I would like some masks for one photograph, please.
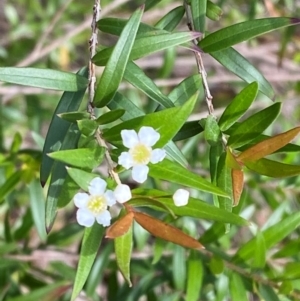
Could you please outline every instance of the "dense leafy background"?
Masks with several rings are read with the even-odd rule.
[[[297,176],[281,179],[269,178],[247,170],[245,174],[246,181],[240,204],[232,210],[251,222],[251,226],[228,226],[220,223],[186,217],[176,220],[175,225],[195,237],[201,237],[200,242],[206,246],[206,252],[191,251],[153,238],[136,223],[133,228],[134,242],[131,266],[132,288],[120,276],[115,258],[113,242],[104,238],[79,300],[229,300],[300,300],[299,225],[299,180]],[[22,301],[29,300],[70,300],[84,229],[75,222],[75,207],[71,203],[60,211],[49,235],[45,233],[44,224],[51,225],[53,220],[43,220],[46,191],[40,187],[40,166],[45,136],[54,111],[62,93],[58,91],[22,86],[2,84],[0,88],[1,99],[0,120],[0,300]],[[0,67],[23,66],[49,68],[76,73],[89,59],[88,42],[90,30],[92,3],[77,1],[45,1],[13,0],[1,3],[0,28],[2,38],[0,42]],[[244,55],[268,79],[275,91],[273,96],[269,86],[262,86],[255,101],[242,120],[257,112],[274,105],[268,96],[282,103],[279,117],[263,134],[273,135],[286,131],[298,125],[299,117],[299,42],[297,38],[299,27],[288,27],[237,45],[235,49]],[[188,49],[177,47],[145,57],[136,62],[142,69],[172,101],[175,97],[170,91],[185,78],[197,73],[194,56]],[[224,0],[218,2],[223,11],[223,17],[217,22],[207,20],[207,29],[211,32],[239,22],[259,18],[285,16],[290,17],[299,15],[300,8],[297,1],[250,1]],[[225,108],[247,84],[220,65],[217,61],[225,64],[219,51],[210,56],[204,53],[203,57],[217,117],[221,116]],[[177,142],[191,167],[206,178],[209,178],[209,146],[203,133],[189,139]],[[135,116],[154,111],[158,104],[149,101],[146,94],[139,91],[129,84],[136,69],[132,63],[131,67],[132,73],[126,70],[119,91],[139,107]],[[110,17],[128,18],[144,1],[102,1],[103,16]],[[160,3],[145,12],[142,21],[153,26],[168,12],[182,3],[174,1],[151,1]],[[299,148],[292,152],[274,154],[270,158],[288,164],[299,164]],[[88,236],[99,229],[94,229],[84,234],[85,247],[83,251],[88,256],[98,249],[101,240],[90,240]],[[189,117],[191,121],[207,117],[207,109],[203,100]],[[101,32],[100,37],[101,43],[108,47],[114,45],[117,37]],[[194,196],[212,204],[214,200],[209,194],[194,192]],[[161,190],[164,186],[163,182],[156,180],[145,185]],[[172,106],[160,93],[149,96],[165,103],[165,107]],[[178,26],[178,31],[188,31],[185,19]],[[237,147],[243,146],[240,140],[232,138],[230,142]],[[66,200],[62,196],[57,205],[64,208]],[[77,141],[78,137],[75,130],[71,136],[71,141]],[[169,189],[173,191],[180,186],[170,183]],[[258,169],[250,163],[245,164],[251,169]],[[221,186],[223,182],[221,177],[216,180]],[[157,217],[164,218],[164,213],[157,213]],[[109,103],[110,109],[115,108],[115,103]],[[194,216],[186,209],[188,216]],[[134,116],[123,115],[128,119]]]

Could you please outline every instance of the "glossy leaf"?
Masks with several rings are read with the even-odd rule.
[[[240,162],[251,161],[256,161],[274,152],[288,144],[288,143],[298,135],[300,131],[300,127],[297,127],[293,129],[283,133],[276,135],[257,144],[249,148],[241,153],[237,158]]]
[[[204,33],[206,29],[205,23],[206,19],[207,1],[208,0],[191,0],[191,8],[194,30]]]
[[[128,60],[133,47],[140,21],[143,13],[143,9],[138,9],[131,17],[128,21],[123,30],[120,37],[111,53],[105,68],[96,89],[93,102],[93,105],[97,107],[103,107],[109,103],[111,99],[114,95],[117,90],[120,83],[123,77]]]
[[[127,213],[127,214],[120,218],[113,224],[108,228],[107,227],[105,238],[108,238],[113,239],[121,236],[126,234],[128,232],[132,225],[133,220],[133,216],[134,216],[132,212]]]
[[[92,169],[100,165],[104,157],[105,148],[99,146],[98,147],[93,149],[87,148],[76,149],[68,150],[63,150],[49,154],[50,157],[54,159],[64,163],[75,167],[86,169]]]
[[[92,173],[87,172],[79,169],[73,168],[67,168],[67,171],[69,175],[72,179],[82,190],[87,191],[88,191],[89,184],[95,177],[99,177],[99,175]]]
[[[151,202],[151,199],[155,199],[155,200],[160,202],[169,208],[175,215],[180,216],[188,216],[193,217],[199,219],[204,219],[240,225],[246,225],[249,223],[239,216],[230,212],[224,210],[206,203],[206,202],[190,197],[187,205],[180,207],[175,206],[173,199],[165,192],[154,190],[136,189],[132,191],[133,195],[133,199],[129,203],[130,205],[135,206],[146,206],[161,211],[169,212],[165,210],[162,206],[156,206],[156,204]],[[149,196],[150,198],[147,202],[144,196]],[[143,197],[139,199],[139,195]]]
[[[265,242],[265,246],[267,250],[269,249],[286,237],[295,229],[300,226],[300,212],[295,213],[291,214],[282,220],[278,223],[270,227],[262,232],[263,238]],[[255,252],[256,244],[256,238],[254,237],[249,241],[245,244],[243,244],[237,252],[234,257],[234,262],[238,262],[247,260],[253,257],[253,253]]]
[[[222,189],[217,187],[198,175],[190,171],[186,168],[179,165],[178,164],[167,159],[164,159],[163,161],[156,164],[150,164],[149,167],[150,167],[149,174],[151,177],[162,180],[167,180],[167,181],[179,184],[183,186],[194,188],[207,192],[218,195],[228,198],[228,194]]]
[[[112,143],[121,145],[121,137],[120,133],[122,129],[133,129],[138,130],[142,126],[151,126],[160,133],[160,138],[155,147],[163,147],[166,143],[170,141],[179,130],[186,120],[194,108],[197,97],[195,94],[186,104],[181,107],[176,107],[153,113],[126,121],[118,125],[111,128],[107,131],[103,133],[103,138]]]
[[[79,260],[73,289],[72,293],[71,300],[74,301],[81,291],[85,283],[93,265],[95,259],[103,237],[104,233],[104,228],[96,223],[91,227],[85,229],[84,236],[82,242]]]
[[[115,109],[117,110],[110,111],[103,114],[96,119],[97,124],[101,125],[110,123],[115,121],[119,119],[124,115],[125,111],[126,110],[120,109]]]
[[[236,169],[231,169],[232,186],[233,200],[233,206],[237,206],[239,203],[240,198],[243,191],[244,181],[244,174],[242,170]]]
[[[56,70],[48,69],[16,67],[0,67],[0,81],[16,84],[42,88],[49,89],[59,90],[73,92],[83,90],[85,90],[88,84],[88,79],[80,74],[75,74]]]
[[[244,88],[230,103],[226,108],[221,116],[219,120],[219,124],[221,131],[225,131],[229,128],[244,115],[255,99],[257,95],[258,91],[258,84],[257,82],[253,82]]]
[[[203,51],[209,53],[221,50],[250,39],[265,33],[281,28],[288,26],[295,25],[300,23],[300,19],[294,18],[279,17],[277,18],[268,18],[252,20],[247,21],[235,24],[221,29],[215,32],[208,35],[198,43]]]
[[[68,112],[72,112],[78,110],[86,90],[82,90],[75,93],[67,92],[63,94],[55,110],[49,127],[44,145],[40,173],[40,179],[42,186],[44,186],[49,176],[53,164],[53,160],[47,154],[53,151],[59,150],[65,136],[69,129],[70,123],[66,121],[59,118],[57,114]],[[87,77],[87,68],[82,68],[77,74]]]
[[[128,60],[135,60],[159,51],[182,44],[186,43],[199,37],[202,34],[195,32],[187,32],[165,33],[158,33],[154,32],[151,36],[151,32],[146,36],[138,37],[135,41],[130,55]],[[93,61],[96,65],[101,66],[106,65],[107,62],[114,48],[110,47],[102,50],[93,57]]]
[[[128,62],[124,75],[124,79],[147,95],[149,97],[155,101],[159,104],[166,108],[170,108],[174,106],[173,102],[166,96],[164,95],[151,79],[145,74],[143,70],[134,63],[132,62]]]
[[[274,92],[271,85],[259,71],[245,58],[238,52],[233,48],[229,48],[225,49],[215,52],[209,54],[228,70],[235,74],[243,80],[248,83],[253,83],[251,82],[257,81],[259,88],[259,90],[273,100]]]
[[[174,227],[148,215],[140,212],[134,212],[134,217],[135,221],[139,223],[143,228],[156,237],[166,240],[185,247],[199,250],[203,248],[203,247],[198,241],[184,233],[180,230]]]
[[[162,29],[171,32],[175,29],[182,19],[184,15],[185,11],[184,7],[183,6],[179,6],[171,10],[162,18],[155,24],[155,28]]]
[[[282,163],[275,161],[263,158],[257,161],[249,161],[245,162],[245,166],[251,170],[256,172],[259,174],[275,178],[279,178],[286,177],[296,176],[300,174],[300,166],[298,165],[293,165]]]
[[[200,133],[204,130],[202,126],[200,125],[198,121],[188,121],[183,125],[179,131],[175,136],[173,139],[173,141],[178,141],[193,137],[194,136]]]
[[[199,252],[192,250],[190,253],[187,263],[187,281],[186,296],[186,300],[193,301],[198,301],[200,298],[201,289],[203,280],[204,272],[204,270],[201,258]]]
[[[242,146],[253,140],[260,134],[269,127],[272,123],[277,117],[280,111],[281,103],[276,103],[271,106],[254,114],[239,124],[236,129],[232,131],[228,140],[228,145],[234,149]]]
[[[134,215],[130,215],[131,221],[129,227],[129,228],[125,234],[116,238],[114,241],[116,260],[119,268],[123,276],[131,288],[132,284],[130,278],[130,264],[131,254],[133,246],[132,220],[133,216]],[[128,215],[124,216],[127,217]]]

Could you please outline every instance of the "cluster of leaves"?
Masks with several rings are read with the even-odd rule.
[[[113,18],[101,18],[96,25],[103,33],[119,36],[114,47],[101,48],[93,58],[93,64],[105,67],[97,85],[92,105],[99,114],[95,119],[85,110],[80,109],[88,84],[88,70],[85,66],[76,74],[48,69],[4,67],[0,69],[0,80],[4,82],[64,91],[53,115],[41,153],[20,149],[21,139],[17,133],[6,156],[2,154],[1,165],[8,176],[0,188],[1,201],[10,199],[11,193],[20,182],[29,183],[31,207],[22,225],[11,234],[8,210],[4,222],[5,244],[0,253],[19,252],[16,241],[27,233],[34,222],[41,239],[49,245],[57,244],[80,232],[81,228],[75,224],[67,225],[63,231],[52,230],[59,209],[65,208],[80,189],[86,191],[91,180],[99,175],[105,178],[97,169],[105,160],[106,149],[95,136],[112,145],[110,155],[114,162],[124,149],[120,134],[123,129],[139,129],[143,126],[151,126],[160,133],[160,139],[156,146],[165,148],[168,158],[157,164],[149,166],[150,183],[132,190],[132,198],[121,211],[115,222],[107,231],[97,224],[84,230],[76,276],[73,269],[61,263],[53,263],[50,275],[63,280],[46,286],[31,273],[27,273],[15,258],[2,264],[3,288],[6,284],[5,275],[19,269],[23,271],[22,281],[30,287],[34,281],[36,290],[23,297],[17,297],[19,290],[12,279],[1,297],[10,300],[28,300],[58,297],[74,299],[83,289],[89,297],[97,299],[95,289],[105,270],[110,270],[108,300],[126,299],[135,300],[145,294],[149,300],[161,300],[154,289],[166,282],[176,292],[163,300],[181,300],[183,291],[187,300],[211,300],[211,294],[218,300],[223,300],[230,296],[232,300],[247,300],[250,293],[266,300],[279,300],[280,294],[288,300],[296,298],[299,287],[299,264],[297,256],[298,235],[271,255],[271,249],[300,226],[300,213],[292,213],[287,205],[279,206],[273,198],[274,214],[264,229],[255,229],[253,238],[244,244],[239,243],[233,255],[227,255],[226,241],[238,231],[237,226],[249,226],[248,222],[238,214],[253,201],[252,191],[243,192],[245,170],[273,178],[297,176],[300,172],[300,166],[264,158],[270,154],[299,152],[300,146],[289,143],[300,131],[299,126],[273,137],[263,134],[280,114],[281,103],[277,102],[253,114],[248,110],[260,91],[270,99],[274,98],[273,89],[263,75],[231,46],[273,30],[298,24],[300,20],[283,17],[252,20],[232,25],[206,35],[206,19],[219,20],[222,9],[211,1],[192,0],[170,11],[154,25],[141,23],[144,7],[137,9],[128,20]],[[187,121],[199,103],[199,91],[206,79],[197,74],[188,77],[166,94],[161,91],[154,82],[134,61],[160,51],[166,51],[180,45],[190,49],[190,55],[206,53],[247,83],[225,109],[218,121],[211,113],[203,120]],[[179,146],[186,141],[196,141],[201,133],[209,153],[210,179],[189,168],[189,162]],[[151,110],[145,111],[118,89],[123,79],[147,97]],[[148,260],[131,259],[135,240],[140,251],[150,235],[138,226],[133,226],[133,220],[156,237],[154,249]],[[187,206],[177,208],[172,199],[173,188],[178,186],[191,188],[195,196],[190,198]],[[118,289],[116,262],[127,283],[131,285],[130,272],[141,277],[131,291],[125,284]],[[287,257],[291,261],[281,270],[268,263],[269,256],[273,259]],[[176,31],[177,27],[186,15],[191,23],[191,31]],[[39,180],[47,189],[47,200],[43,204],[43,192],[37,180],[37,170],[40,159],[41,163]],[[112,246],[101,240],[105,236],[113,239],[116,260],[111,260]],[[144,10],[151,10],[160,1],[148,0]],[[178,245],[167,244],[172,256],[164,253],[167,240]],[[108,178],[108,186],[112,188],[117,184]],[[204,220],[204,230],[200,237],[198,231]],[[266,198],[272,199],[272,192],[265,190]],[[162,272],[156,277],[156,270],[150,259]],[[161,181],[168,182],[169,190]],[[70,297],[70,286],[73,282],[73,289]],[[207,251],[199,252],[203,245]],[[183,247],[192,249],[187,253]],[[162,255],[167,259],[161,262]],[[21,161],[21,167],[15,168]],[[247,118],[241,119],[245,113]]]

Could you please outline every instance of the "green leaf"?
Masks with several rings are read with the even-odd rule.
[[[57,199],[57,206],[58,208],[62,208],[66,206],[72,199],[79,189],[79,185],[76,184],[68,174],[66,176],[62,186],[61,187],[60,192]],[[58,162],[56,162],[59,164],[62,164]]]
[[[204,270],[201,258],[199,252],[194,251],[196,250],[191,250],[187,263],[187,281],[186,296],[186,300],[193,301],[198,301],[200,298],[200,296],[202,284],[204,274]]]
[[[259,294],[263,300],[268,301],[280,301],[279,296],[278,298],[278,293],[273,290],[273,288],[264,284],[260,284],[259,287]]]
[[[151,8],[156,5],[160,2],[162,1],[160,0],[146,0],[145,3],[145,11],[149,10]]]
[[[281,103],[276,103],[271,106],[254,114],[242,122],[232,131],[228,140],[228,145],[232,148],[237,148],[242,146],[253,140],[265,130],[269,127],[269,126],[277,117],[280,111]]]
[[[284,280],[294,280],[299,279],[300,275],[300,263],[298,262],[287,262],[282,273],[283,274],[278,277],[276,277],[276,281],[277,279]]]
[[[209,262],[209,268],[214,275],[215,273],[215,275],[223,273],[224,269],[224,264],[223,259],[215,255],[213,256],[212,256]]]
[[[50,157],[54,159],[69,165],[77,167],[84,169],[92,169],[100,165],[101,162],[103,161],[105,150],[103,147],[98,146],[98,147],[93,149],[87,148],[76,149],[68,150],[63,150],[49,154]]]
[[[207,3],[207,5],[206,16],[210,19],[214,21],[219,21],[223,13],[221,8],[219,6],[212,2],[208,0]]]
[[[253,262],[252,267],[256,269],[263,269],[265,265],[266,261],[266,249],[264,237],[260,231],[258,231],[256,235],[256,242],[255,251],[253,255]]]
[[[7,177],[5,182],[0,186],[0,204],[4,201],[5,197],[10,193],[21,180],[24,173],[24,171],[18,170],[8,177]]]
[[[253,161],[245,162],[245,166],[249,169],[258,173],[259,174],[267,176],[274,178],[278,178],[296,176],[300,174],[300,166],[298,165],[293,165],[282,163],[267,159],[263,158],[259,160],[254,162]]]
[[[221,132],[218,124],[214,115],[208,115],[205,121],[204,137],[208,144],[212,146],[214,146],[218,144],[221,140]]]
[[[60,162],[55,161],[52,168],[50,184],[48,189],[46,201],[45,218],[46,228],[48,232],[50,231],[54,222],[57,211],[57,203],[67,174],[66,170],[65,165]],[[63,143],[62,141],[61,149],[73,149],[76,145],[80,136],[77,125],[72,123],[69,130],[64,138]]]
[[[166,143],[170,141],[179,130],[186,120],[191,113],[196,103],[197,95],[194,95],[182,107],[178,107],[167,109],[154,113],[132,119],[124,122],[118,125],[113,127],[107,131],[103,133],[103,138],[112,143],[122,145],[120,132],[124,129],[133,129],[137,130],[143,126],[151,126],[160,133],[160,140],[156,143],[155,147],[163,147]]]
[[[33,180],[29,185],[30,203],[30,204],[32,215],[34,221],[35,227],[42,242],[45,242],[47,238],[47,235],[45,227],[45,202],[42,188],[41,187],[37,180]]]
[[[97,27],[103,32],[108,33],[114,35],[120,36],[121,33],[128,21],[128,20],[116,18],[102,18],[104,19],[100,19],[97,23]],[[155,31],[158,30],[154,27],[144,23],[140,22],[139,27],[137,32],[137,36],[141,35],[144,33],[151,31]]]
[[[69,122],[76,123],[78,119],[79,120],[86,119],[90,117],[90,114],[86,112],[82,112],[74,111],[76,112],[72,112],[57,114],[58,117],[64,120]]]
[[[174,105],[172,101],[166,96],[162,93],[153,81],[144,73],[142,69],[132,62],[128,62],[124,75],[124,79],[147,95],[149,97],[164,107],[169,108],[174,107]]]
[[[204,219],[218,221],[224,223],[228,223],[240,225],[246,225],[249,223],[247,221],[237,215],[214,206],[210,205],[203,201],[190,197],[187,205],[182,207],[175,206],[173,199],[164,192],[159,191],[155,190],[137,189],[132,190],[133,198],[128,204],[139,207],[140,206],[146,206],[155,209],[159,211],[167,211],[161,206],[156,206],[156,204],[151,203],[151,198],[162,203],[170,209],[175,215],[182,216],[188,216],[193,217],[199,219]],[[150,197],[149,201],[146,201],[144,196],[148,196]],[[143,196],[143,199],[139,198],[139,196]]]
[[[258,84],[257,82],[253,82],[244,88],[231,102],[226,108],[223,113],[219,120],[219,124],[221,131],[225,131],[233,125],[237,120],[244,115],[255,99],[257,95],[258,91]]]
[[[82,289],[85,283],[93,265],[95,259],[103,237],[104,233],[104,228],[98,224],[96,222],[92,227],[86,228],[84,233],[79,260],[77,268],[76,276],[72,293],[71,300],[73,301],[78,296]]]
[[[247,60],[238,52],[232,48],[228,48],[219,51],[210,53],[211,56],[215,59],[222,65],[230,71],[235,74],[246,82],[251,84],[253,81],[257,81],[260,91],[272,99],[274,96],[274,92],[271,85],[259,71]]]
[[[169,93],[168,98],[176,105],[183,105],[186,101],[188,99],[198,91],[202,89],[202,80],[200,75],[196,74],[186,78],[180,83]]]
[[[186,277],[186,264],[185,260],[182,259],[185,258],[185,250],[186,249],[181,246],[177,245],[175,245],[172,250],[172,257],[173,257],[171,270],[172,270],[174,286],[176,290],[178,290],[183,291],[185,287]]]
[[[249,300],[247,294],[247,293],[240,275],[236,273],[232,272],[230,277],[229,286],[230,294],[232,299],[230,300],[235,301],[247,301]]]
[[[215,32],[208,35],[203,39],[198,44],[204,52],[208,52],[209,53],[220,50],[225,49],[240,42],[245,41],[265,33],[281,28],[288,26],[295,25],[300,23],[300,19],[294,18],[279,17],[277,18],[268,18],[252,20],[247,21],[235,24],[221,29]]]
[[[138,37],[135,41],[130,55],[128,60],[135,60],[159,51],[185,43],[195,39],[199,37],[201,33],[193,32],[186,32],[166,33],[154,32],[150,32],[147,36]],[[100,66],[104,66],[107,62],[110,57],[114,47],[110,47],[100,51],[93,57],[93,61],[96,65]]]
[[[295,213],[290,215],[285,218],[278,223],[261,232],[265,242],[265,246],[267,250],[269,249],[286,237],[298,227],[300,226],[300,212]],[[246,243],[242,245],[235,255],[233,259],[234,262],[243,262],[254,257],[253,256],[257,244],[256,240],[256,236]]]
[[[108,104],[116,92],[122,79],[131,52],[133,47],[139,25],[143,12],[142,8],[136,10],[128,21],[122,32],[118,41],[111,53],[105,68],[96,89],[93,102],[93,105],[97,107],[103,107]]]
[[[95,133],[98,127],[97,121],[89,119],[84,119],[82,120],[78,120],[77,123],[79,129],[81,133],[85,136],[94,136]]]
[[[123,276],[131,288],[132,284],[130,278],[130,262],[133,244],[133,241],[132,224],[128,232],[122,236],[118,237],[114,239],[115,252],[116,256],[116,260],[119,268]]]
[[[197,189],[221,196],[228,197],[228,194],[223,190],[217,187],[211,183],[204,179],[198,175],[179,165],[178,164],[167,159],[164,159],[163,161],[156,164],[150,164],[149,175],[157,179],[165,180],[185,186]]]
[[[83,90],[75,93],[69,92],[65,92],[62,96],[54,112],[47,134],[43,150],[42,157],[41,167],[40,172],[40,179],[42,186],[44,186],[50,174],[53,163],[53,159],[50,158],[47,154],[52,151],[56,151],[60,149],[62,143],[65,136],[69,129],[70,123],[58,117],[57,114],[68,112],[72,112],[78,110],[86,90]],[[87,68],[82,68],[77,74],[88,77]]]
[[[10,67],[0,67],[0,81],[16,84],[42,88],[74,92],[76,91],[85,90],[88,84],[88,79],[81,74],[76,74],[49,69],[30,68]]]
[[[204,130],[202,126],[200,125],[198,121],[188,121],[183,125],[179,131],[175,136],[173,139],[173,141],[178,141],[193,137],[194,136],[200,133]]]
[[[175,29],[182,19],[184,15],[185,11],[185,10],[183,6],[178,6],[170,11],[162,18],[155,24],[155,28],[156,28],[164,30],[171,32]]]
[[[99,175],[87,172],[79,169],[73,168],[67,168],[67,171],[69,175],[78,186],[85,191],[88,191],[89,184],[95,177],[99,177]]]
[[[205,23],[206,19],[207,1],[208,0],[191,0],[191,8],[192,16],[193,20],[194,30],[204,33],[206,29]]]
[[[96,119],[97,124],[101,125],[110,123],[115,121],[119,119],[125,114],[125,110],[121,109],[115,109],[117,110],[110,111],[103,114]]]

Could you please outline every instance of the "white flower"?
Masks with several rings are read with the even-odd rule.
[[[120,184],[115,188],[114,192],[114,196],[119,203],[123,203],[126,202],[132,198],[132,196],[130,188],[128,185]]]
[[[74,201],[75,205],[79,208],[77,212],[77,220],[79,224],[86,227],[90,227],[94,224],[95,220],[100,224],[104,226],[110,226],[111,217],[110,212],[107,210],[108,206],[112,206],[116,203],[116,199],[112,190],[106,190],[107,183],[102,179],[96,176],[89,184],[88,190],[90,194],[84,193],[77,193],[74,197]]]
[[[179,207],[182,206],[184,206],[188,204],[189,195],[189,191],[188,191],[184,189],[179,189],[174,193],[173,198],[174,204]]]
[[[149,169],[147,165],[150,162],[154,164],[159,162],[163,160],[166,155],[165,150],[161,149],[151,149],[160,138],[160,134],[151,127],[142,126],[138,133],[133,130],[122,130],[121,135],[123,143],[130,150],[127,152],[122,152],[118,159],[118,164],[122,165],[126,169],[132,168],[132,178],[139,183],[143,183],[147,178],[148,173]]]

